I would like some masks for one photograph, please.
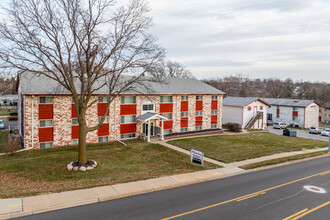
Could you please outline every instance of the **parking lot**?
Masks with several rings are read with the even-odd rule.
[[[309,134],[309,131],[307,130],[294,129],[297,131],[297,137],[300,137],[310,139],[326,141],[329,141],[329,137],[323,136],[322,136],[319,134]],[[268,126],[267,128],[269,132],[279,135],[283,135],[283,129],[273,129],[273,127],[272,126]]]

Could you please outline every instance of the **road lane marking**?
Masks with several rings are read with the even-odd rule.
[[[307,211],[309,209],[305,208],[307,209],[304,209],[290,216],[283,219],[284,220],[289,220],[294,217],[302,213]]]
[[[257,194],[246,197],[245,198],[237,199],[237,202],[245,200],[251,198],[264,194],[266,193],[264,192],[260,192],[262,193],[257,193]]]
[[[292,184],[297,182],[311,178],[316,176],[320,176],[325,175],[330,173],[330,170],[328,170],[323,172],[315,174],[305,177],[295,180],[282,184],[253,193],[243,196],[232,199],[218,203],[208,206],[197,209],[179,214],[177,215],[161,219],[162,220],[167,220],[177,218],[183,216],[201,211],[218,206],[235,201],[241,200],[240,201],[244,200],[243,198],[249,197],[250,199],[256,196],[250,197],[248,196],[258,194],[263,194],[267,192],[268,191],[275,189]]]
[[[296,217],[291,219],[292,220],[296,220],[306,215],[319,209],[330,204],[330,201],[329,201],[325,203],[306,212],[305,212],[302,214]]]

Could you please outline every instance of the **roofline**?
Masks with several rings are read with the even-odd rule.
[[[256,101],[259,101],[263,103],[269,107],[272,106],[263,100],[259,98],[256,98],[255,100],[247,104],[248,105]],[[246,105],[245,104],[245,106],[246,106]]]
[[[321,105],[315,101],[314,100],[312,101],[307,105],[306,106],[298,105],[285,105],[281,104],[283,105],[275,104],[269,104],[272,106],[280,106],[295,107],[301,107],[305,108],[309,106],[310,104],[314,103],[318,105],[320,108],[321,106]]]
[[[154,93],[144,94],[136,93],[128,94],[122,93],[124,94],[119,94],[119,96],[138,96],[155,95],[163,96],[176,95],[222,95],[225,93],[176,93],[174,94],[170,93],[162,94]],[[21,93],[22,95],[27,96],[33,96],[31,95],[38,96],[72,96],[72,94],[27,94]],[[106,96],[110,94],[108,94],[92,94],[92,96]],[[78,95],[80,95],[79,93]]]

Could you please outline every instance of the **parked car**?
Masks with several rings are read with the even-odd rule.
[[[273,128],[276,129],[283,129],[287,128],[287,125],[284,123],[273,123]]]
[[[0,121],[0,129],[4,129],[5,127],[4,123],[1,119]]]
[[[320,128],[313,126],[312,126],[309,131],[310,134],[320,134],[322,130]]]
[[[323,136],[330,136],[330,128],[328,128],[324,130],[321,132],[322,137]]]

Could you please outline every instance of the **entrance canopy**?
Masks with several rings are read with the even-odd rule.
[[[167,118],[156,113],[146,112],[148,113],[146,113],[142,115],[137,117],[136,120],[140,122],[145,122],[156,119],[163,120],[168,120]]]
[[[148,125],[147,131],[148,129],[147,136],[147,141],[150,142],[151,124],[150,120],[160,120],[162,121],[161,132],[161,140],[164,140],[164,125],[163,121],[165,120],[169,120],[167,118],[156,113],[146,112],[148,113],[146,113],[142,115],[137,117],[136,120],[139,122],[146,123],[146,122],[148,123],[147,127]]]

